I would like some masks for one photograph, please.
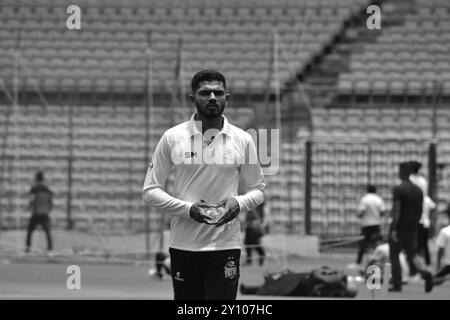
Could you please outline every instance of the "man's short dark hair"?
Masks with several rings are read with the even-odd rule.
[[[199,84],[204,81],[212,82],[213,81],[218,81],[222,82],[225,89],[226,89],[226,82],[225,78],[223,74],[216,70],[208,69],[197,72],[194,76],[191,81],[191,87],[193,94],[199,88]]]
[[[411,163],[409,162],[403,162],[399,164],[399,168],[400,174],[404,179],[408,178],[412,171],[411,170]]]
[[[43,172],[39,171],[38,171],[35,176],[35,180],[41,182],[44,180],[44,176]]]
[[[412,173],[417,174],[421,168],[422,166],[422,164],[420,162],[416,161],[410,161],[410,168]]]
[[[366,189],[368,193],[376,193],[376,186],[368,184]]]

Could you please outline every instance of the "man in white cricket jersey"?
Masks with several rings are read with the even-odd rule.
[[[157,145],[146,175],[143,190],[143,199],[147,204],[172,216],[169,250],[170,254],[174,296],[175,300],[196,299],[218,299],[235,300],[240,272],[241,236],[238,214],[253,210],[264,201],[263,190],[265,185],[262,170],[257,159],[255,144],[248,133],[230,124],[222,114],[229,100],[230,94],[226,92],[226,80],[222,74],[214,70],[204,70],[195,74],[191,81],[192,93],[188,96],[198,111],[189,120],[166,131]],[[168,194],[164,189],[165,183],[171,170],[175,170],[175,186],[173,194]],[[238,195],[238,185],[244,188],[243,194]],[[217,219],[212,215],[218,211]]]
[[[361,234],[365,237],[360,242],[359,250],[357,256],[356,264],[360,265],[364,254],[370,246],[372,246],[381,233],[381,218],[387,211],[384,201],[380,196],[376,194],[376,186],[372,185],[366,186],[367,194],[363,196],[359,203],[357,215],[361,221]]]

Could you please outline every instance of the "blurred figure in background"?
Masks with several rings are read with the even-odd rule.
[[[164,270],[168,276],[171,276],[170,259],[169,255],[164,252],[161,252],[161,251],[156,253],[155,258],[155,268],[150,268],[149,271],[149,275],[152,276],[156,277],[157,279],[164,280],[166,279],[163,272]]]
[[[448,219],[448,223],[447,226],[441,229],[436,240],[436,244],[438,248],[437,261],[437,272],[435,275],[434,284],[441,284],[448,279],[448,275],[450,274],[450,203],[446,211]]]
[[[411,266],[413,266],[425,281],[425,292],[430,292],[433,287],[433,278],[431,272],[428,271],[422,257],[417,254],[417,236],[419,221],[422,213],[423,201],[423,194],[421,189],[412,183],[409,179],[411,171],[409,162],[404,162],[399,165],[399,176],[401,183],[393,188],[393,199],[392,220],[389,232],[389,244],[390,258],[392,265],[392,286],[389,291],[399,292],[402,291],[402,285],[401,268],[399,256],[403,249]]]
[[[31,212],[31,217],[28,224],[26,240],[26,253],[30,251],[32,235],[33,232],[38,225],[41,225],[46,235],[48,251],[51,251],[53,247],[51,234],[50,230],[51,226],[49,214],[53,208],[53,193],[45,183],[45,180],[43,172],[38,171],[35,176],[35,182],[29,193],[30,199],[29,207]]]
[[[262,204],[259,207],[251,211],[246,214],[245,225],[246,225],[244,242],[247,256],[245,265],[252,265],[252,253],[254,249],[259,255],[259,264],[261,267],[264,263],[265,257],[265,251],[261,244],[261,238],[265,233],[264,216],[262,210]]]
[[[380,237],[381,218],[386,212],[386,207],[382,198],[376,194],[376,187],[372,185],[368,185],[366,189],[368,193],[361,198],[359,205],[357,214],[361,221],[361,233],[364,238],[360,242],[359,250],[356,261],[357,265],[361,265],[363,256],[367,249],[374,244],[374,240]]]
[[[429,231],[431,223],[430,217],[431,213],[436,207],[435,203],[429,196],[425,196],[423,206],[423,210],[421,218],[419,222],[418,235],[418,253],[424,257],[426,265],[429,266],[431,265],[431,261],[428,242],[429,238]]]
[[[367,264],[365,270],[371,265],[378,265],[381,269],[383,273],[385,264],[390,262],[389,243],[383,240],[383,238],[380,234],[376,239],[374,245],[369,248],[368,255]],[[402,282],[404,284],[408,283],[409,277],[409,267],[406,256],[403,251],[399,255],[399,259],[401,268]]]
[[[410,161],[410,165],[411,173],[409,177],[410,181],[420,188],[423,194],[423,204],[422,213],[421,217],[419,221],[418,232],[418,238],[417,236],[418,244],[418,253],[424,257],[426,265],[430,267],[431,261],[429,251],[428,241],[429,237],[429,229],[431,224],[430,219],[430,212],[434,209],[436,205],[428,195],[428,183],[425,177],[419,173],[422,166],[421,162],[415,161]],[[412,282],[418,282],[420,278],[415,269],[411,264],[410,269],[411,274],[410,274]]]
[[[422,165],[420,162],[416,161],[410,161],[410,167],[411,173],[409,177],[409,180],[421,189],[424,197],[429,194],[428,193],[428,183],[425,177],[419,173],[420,169],[421,169]]]

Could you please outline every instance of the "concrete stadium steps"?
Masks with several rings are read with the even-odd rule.
[[[358,54],[363,50],[364,46],[376,42],[383,32],[378,30],[371,30],[367,29],[366,24],[367,15],[365,9],[360,11],[355,12],[347,22],[346,26],[335,40],[324,52],[314,58],[308,66],[302,71],[301,76],[308,91],[313,105],[326,106],[336,102],[337,98],[337,93],[344,94],[353,94],[354,89],[348,89],[354,86],[365,87],[364,93],[367,94],[370,80],[367,75],[362,79],[353,85],[341,80],[351,71],[351,57]],[[406,14],[397,7],[403,8],[406,1],[398,1],[394,4],[390,3],[382,3],[383,19],[383,28],[392,25],[397,25],[402,23]],[[406,6],[405,11],[409,13],[410,9]],[[371,63],[366,60],[365,64]]]

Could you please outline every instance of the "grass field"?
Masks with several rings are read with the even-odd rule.
[[[148,299],[169,300],[173,298],[172,293],[171,280],[158,280],[149,276],[148,271],[151,264],[141,262],[133,264],[117,263],[102,263],[72,259],[64,259],[43,257],[23,258],[14,258],[2,256],[0,266],[0,299],[89,299],[132,299]],[[313,258],[304,258],[292,257],[288,259],[288,267],[295,271],[308,271],[314,268],[326,265],[345,269],[348,264],[354,260],[353,255],[343,254],[323,254],[319,257]],[[424,293],[423,283],[416,283],[405,285],[402,293],[387,293],[384,299],[404,299],[408,300],[425,299],[432,299],[445,300],[450,298],[450,282],[437,287],[429,294]],[[255,285],[262,284],[264,273],[276,268],[276,264],[270,261],[265,267],[253,266],[242,267],[240,283],[248,285]],[[66,288],[66,281],[69,276],[66,272],[67,267],[72,264],[79,265],[81,272],[81,290],[70,290]],[[358,288],[357,300],[380,299],[381,295],[380,291],[375,292],[375,297],[365,285],[361,284]],[[243,295],[239,293],[238,300],[308,299],[299,297],[278,297]]]

